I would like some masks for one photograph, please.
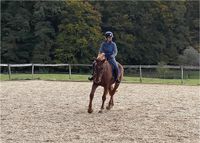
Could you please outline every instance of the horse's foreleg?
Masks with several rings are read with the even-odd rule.
[[[102,102],[101,111],[100,109],[99,113],[103,113],[102,112],[104,108],[104,104],[106,99],[106,96],[108,92],[108,88],[104,88],[104,92],[102,98]]]
[[[92,113],[93,111],[92,106],[92,102],[96,88],[98,87],[96,86],[98,85],[94,84],[93,83],[91,93],[90,94],[90,98],[88,110],[88,113]]]

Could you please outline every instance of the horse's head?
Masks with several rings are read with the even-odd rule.
[[[104,62],[106,61],[105,54],[103,53],[99,53],[101,54],[98,54],[97,58],[95,59],[96,63],[95,61],[94,72],[94,82],[98,84],[99,83],[101,82],[104,71]]]

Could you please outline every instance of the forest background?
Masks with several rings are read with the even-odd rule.
[[[179,1],[95,1],[88,1],[83,1],[1,1],[1,63],[19,64],[26,63],[79,63],[88,64],[97,55],[99,47],[104,38],[103,33],[108,30],[114,32],[114,39],[118,48],[118,54],[116,58],[120,63],[130,65],[156,65],[161,63],[171,65],[199,65],[199,54],[200,50],[199,39],[199,1],[191,1],[187,0]]]

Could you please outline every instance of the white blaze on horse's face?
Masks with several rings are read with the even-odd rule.
[[[96,59],[102,61],[105,59],[105,53],[99,53]]]
[[[103,75],[104,69],[104,65],[103,65],[105,61],[105,57],[103,60],[99,58],[97,58],[96,61],[94,72],[94,82],[98,84],[99,82],[100,84]]]

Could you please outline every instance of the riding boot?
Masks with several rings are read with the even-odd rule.
[[[119,75],[118,71],[119,73],[118,69],[115,69],[115,81],[116,83],[120,83],[121,81],[119,79]]]
[[[120,83],[121,82],[117,77],[116,82],[116,83]]]
[[[93,75],[92,77],[88,77],[88,80],[92,81],[94,79]]]
[[[118,76],[116,76],[115,81],[116,83],[120,83],[121,82]]]

